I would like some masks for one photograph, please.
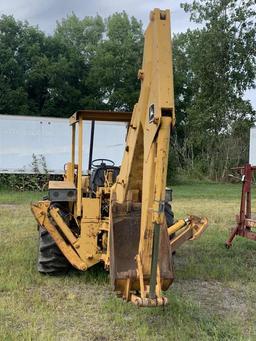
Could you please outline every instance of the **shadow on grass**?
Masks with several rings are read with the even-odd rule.
[[[93,283],[97,282],[97,284],[105,284],[109,282],[109,274],[104,268],[104,267],[103,263],[98,263],[84,272],[82,271],[77,270],[74,268],[71,269],[66,276],[67,276],[72,280],[74,280],[74,283],[77,279],[81,279],[87,283]]]

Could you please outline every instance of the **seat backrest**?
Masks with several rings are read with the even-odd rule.
[[[116,166],[100,166],[93,170],[91,178],[91,189],[94,191],[98,190],[97,189],[97,187],[103,187],[105,182],[105,172],[109,170],[112,170],[113,172],[113,182],[116,182],[116,179],[120,171],[120,168]]]

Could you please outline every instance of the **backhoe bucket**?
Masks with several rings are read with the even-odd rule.
[[[127,211],[127,204],[115,204],[112,205],[111,220],[110,245],[110,272],[111,282],[113,289],[123,295],[126,290],[127,282],[129,282],[129,292],[132,286],[134,290],[139,290],[139,283],[137,279],[136,264],[136,260],[135,258],[138,253],[139,242],[140,238],[140,226],[141,208],[140,204],[131,208]]]
[[[110,245],[110,273],[112,288],[125,299],[130,300],[132,294],[140,291],[140,282],[137,265],[136,258],[138,254],[140,235],[141,204],[136,203],[127,211],[127,204],[122,204],[112,203],[111,220]],[[172,256],[169,245],[169,240],[167,230],[163,229],[160,235],[159,265],[161,281],[161,290],[167,290],[173,281]],[[143,280],[145,285],[149,285],[150,278],[150,274],[144,276]]]

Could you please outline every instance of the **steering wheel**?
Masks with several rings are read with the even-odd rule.
[[[114,166],[115,164],[112,160],[103,158],[98,158],[100,159],[94,159],[91,164],[93,169],[98,168],[104,165],[107,166]]]

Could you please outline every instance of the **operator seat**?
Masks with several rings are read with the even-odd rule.
[[[90,186],[92,190],[92,191],[96,192],[98,186],[99,187],[104,187],[105,179],[105,172],[108,170],[112,170],[113,172],[113,183],[117,182],[116,181],[116,179],[120,171],[120,167],[109,165],[104,164],[106,163],[101,163],[101,164],[93,169],[90,182]]]

